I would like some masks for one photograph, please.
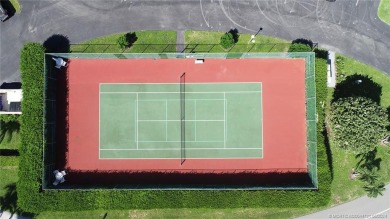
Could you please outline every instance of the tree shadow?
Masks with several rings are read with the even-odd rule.
[[[371,78],[367,76],[358,74],[354,74],[346,77],[343,81],[337,84],[333,96],[333,102],[341,98],[352,97],[365,97],[370,99],[380,105],[380,99],[382,91],[382,86],[377,83],[371,80]]]
[[[328,60],[328,52],[327,50],[319,49],[315,48],[317,49],[314,50],[316,58],[327,60]]]
[[[17,200],[16,183],[12,183],[7,185],[3,188],[6,190],[6,194],[4,196],[0,197],[0,202],[1,210],[9,211],[11,214],[11,219],[14,214],[16,214],[28,217],[34,217],[34,214],[25,212],[20,209],[17,205]]]
[[[131,47],[138,39],[138,37],[137,37],[135,32],[129,32],[125,34],[126,42],[127,40],[128,46],[126,47]]]
[[[7,121],[9,122],[0,121],[0,143],[4,141],[6,139],[7,142],[10,142],[15,133],[19,133],[20,127],[20,126],[19,122],[15,121]]]
[[[333,158],[331,148],[329,143],[328,132],[326,127],[325,127],[322,132],[322,134],[324,137],[324,142],[327,156],[328,166],[330,170],[331,176],[331,177],[332,182],[334,177],[333,162]]]
[[[0,156],[19,156],[19,154],[18,150],[14,149],[0,149]]]
[[[8,18],[5,20],[7,20],[14,16],[16,12],[15,8],[13,6],[9,0],[3,0],[1,1],[0,2],[0,3],[7,12],[8,14]]]
[[[227,32],[230,33],[231,33],[233,37],[234,43],[237,43],[239,39],[239,33],[237,29],[235,28],[233,29],[231,29]]]
[[[46,52],[49,53],[69,53],[70,51],[70,42],[67,36],[62,35],[58,34],[55,34],[51,36],[44,41],[43,45],[46,49]]]
[[[311,49],[313,49],[313,42],[311,40],[302,38],[299,38],[294,40],[293,39],[292,44],[298,43],[300,44],[304,44],[310,46]]]
[[[380,164],[382,160],[383,159],[379,158],[376,157],[377,153],[377,148],[375,148],[375,149],[365,154],[362,154],[356,155],[356,158],[360,158],[357,164],[356,165],[357,168],[364,168],[370,171],[371,171],[375,168],[378,170],[380,170]]]

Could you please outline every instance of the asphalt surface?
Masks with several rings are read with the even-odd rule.
[[[260,34],[274,36],[290,40],[298,38],[306,38],[318,43],[321,47],[345,54],[390,74],[390,26],[380,21],[377,15],[378,0],[231,0],[79,0],[20,0],[23,8],[21,14],[17,14],[5,22],[0,24],[0,82],[20,81],[19,64],[19,51],[23,44],[29,41],[42,42],[53,34],[67,35],[72,43],[78,43],[85,40],[117,32],[141,30],[176,30],[181,31],[189,29],[198,30],[225,31],[236,27],[240,33],[255,33],[262,27]]]
[[[368,218],[366,219],[373,218],[390,218],[390,184],[388,184],[385,191],[382,196],[378,196],[377,198],[369,198],[366,196],[357,199],[353,201],[342,204],[334,207],[298,218],[299,219],[307,219],[340,218]]]

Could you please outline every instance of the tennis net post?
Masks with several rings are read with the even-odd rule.
[[[185,148],[185,71],[180,77],[180,113],[181,139],[181,163],[180,163],[182,166],[186,159]]]

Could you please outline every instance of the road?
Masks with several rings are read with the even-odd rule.
[[[369,198],[366,196],[357,199],[353,201],[349,202],[321,211],[298,218],[299,219],[312,219],[335,218],[368,218],[366,219],[373,218],[390,218],[390,184],[388,184],[384,193],[383,196],[379,196],[376,198]]]
[[[181,31],[189,29],[198,30],[225,31],[236,27],[240,33],[255,33],[262,27],[261,34],[292,40],[298,38],[306,38],[318,43],[321,47],[345,54],[390,74],[390,27],[378,19],[376,14],[379,0],[276,0],[179,0],[151,0],[48,0],[20,0],[23,7],[21,14],[17,14],[7,21],[0,24],[0,82],[20,81],[19,66],[19,51],[23,44],[29,41],[42,42],[53,34],[62,34],[68,36],[72,43],[78,43],[85,40],[116,32],[142,30],[176,30]]]

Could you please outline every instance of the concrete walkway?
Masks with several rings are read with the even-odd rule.
[[[291,0],[183,0],[179,2],[175,0],[157,0],[153,1],[135,0],[108,1],[100,0],[81,0],[77,1],[67,0],[42,0],[38,1],[20,0],[23,7],[22,13],[14,16],[5,22],[0,24],[0,81],[20,81],[19,66],[19,52],[23,44],[29,41],[35,41],[42,42],[53,34],[62,34],[68,36],[72,44],[97,37],[118,32],[142,30],[196,30],[227,31],[231,28],[237,28],[240,33],[255,33],[262,27],[261,34],[292,40],[298,38],[306,38],[318,43],[322,47],[345,54],[390,74],[390,26],[380,21],[376,14],[380,0],[338,0],[334,1],[318,0],[307,0],[301,1]]]
[[[185,46],[184,48],[185,44],[184,46],[185,40],[185,34],[184,36],[185,31],[181,30],[182,31],[177,31],[177,38],[176,45],[177,43],[177,48],[176,48],[178,53],[180,53],[184,52]]]
[[[12,213],[5,211],[1,211],[0,209],[0,219],[31,219],[28,217],[20,216],[16,214],[10,214]]]

